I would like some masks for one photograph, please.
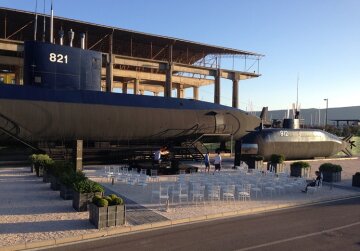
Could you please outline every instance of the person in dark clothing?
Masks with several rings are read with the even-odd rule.
[[[316,179],[311,182],[307,184],[306,188],[303,190],[302,191],[302,192],[307,193],[308,187],[312,187],[319,186],[321,181],[321,175],[319,171],[317,171],[315,172],[316,176]]]

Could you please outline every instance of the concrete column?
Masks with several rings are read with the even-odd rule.
[[[137,95],[138,95],[139,91],[139,81],[140,83],[139,79],[134,79],[134,94]]]
[[[167,68],[166,75],[166,79],[164,91],[164,96],[167,97],[171,97],[172,85],[172,77],[173,67],[172,63],[169,63]]]
[[[237,79],[233,79],[233,83],[232,98],[232,107],[237,108],[238,108],[238,81]]]
[[[183,85],[179,84],[177,87],[177,98],[184,98],[184,89]]]
[[[73,160],[75,164],[75,167],[76,171],[82,171],[83,169],[83,140],[77,140],[74,142],[73,153]]]
[[[216,104],[220,104],[220,83],[221,73],[219,68],[217,71],[217,73],[215,77],[214,94],[214,103]]]
[[[109,37],[109,51],[107,60],[106,71],[106,91],[108,92],[112,92],[113,84],[113,47],[113,36],[112,33]]]
[[[193,99],[195,100],[199,100],[199,87],[193,87]]]
[[[124,82],[122,85],[122,93],[127,94],[128,86],[127,82]]]
[[[23,83],[23,71],[22,67],[18,66],[16,66],[15,69],[15,84],[20,85],[24,84]]]

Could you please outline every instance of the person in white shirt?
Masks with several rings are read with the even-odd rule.
[[[215,155],[214,163],[215,167],[215,171],[216,171],[220,172],[222,159],[220,153],[220,151],[218,151],[216,157]]]
[[[164,155],[168,154],[169,152],[166,147],[163,147],[158,150],[154,152],[154,156],[153,161],[154,159],[154,164],[158,164],[158,166],[161,162],[161,156]]]
[[[161,150],[160,149],[154,152],[154,161],[155,163],[159,163],[161,159]]]

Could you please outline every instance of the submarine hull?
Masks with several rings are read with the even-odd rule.
[[[241,139],[241,156],[244,157],[251,155],[259,155],[263,156],[265,160],[269,160],[272,154],[280,154],[284,155],[286,160],[310,159],[318,157],[327,157],[332,156],[348,147],[346,143],[336,136],[321,130],[309,129],[276,129],[264,129],[260,131],[252,132]]]
[[[252,130],[259,125],[259,118],[249,115],[242,111],[234,108],[201,101],[170,98],[90,91],[55,90],[30,86],[0,85],[0,128],[4,128],[19,138],[29,141],[51,141],[62,140],[66,141],[78,139],[100,141],[162,140],[192,135],[211,134],[218,135],[217,140],[227,134],[232,134],[235,139],[244,136],[248,130]]]

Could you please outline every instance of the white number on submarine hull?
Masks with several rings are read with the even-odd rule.
[[[68,62],[68,57],[67,55],[52,53],[50,53],[49,56],[50,63],[51,62],[63,63],[67,64]]]
[[[289,136],[288,131],[280,131],[280,136],[288,137]]]

